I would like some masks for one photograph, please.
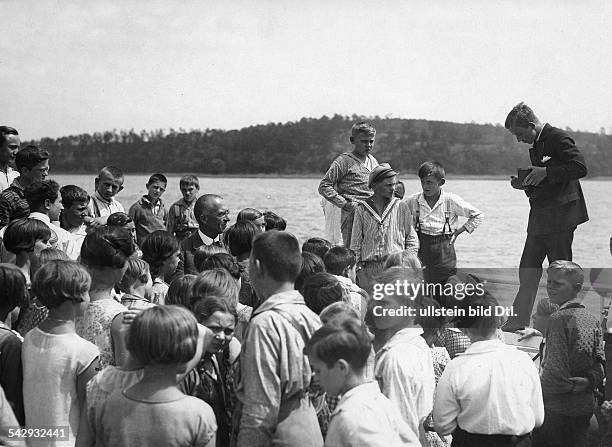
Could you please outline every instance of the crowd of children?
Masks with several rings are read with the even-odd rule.
[[[222,196],[199,193],[199,180],[191,174],[180,178],[181,199],[167,208],[161,198],[169,183],[164,175],[154,173],[146,184],[147,193],[126,211],[114,196],[123,188],[123,173],[111,165],[100,170],[92,196],[76,185],[61,186],[48,178],[50,154],[30,145],[14,156],[20,175],[0,195],[1,246],[0,291],[0,442],[8,444],[100,446],[279,446],[585,446],[596,388],[601,385],[605,366],[600,322],[581,304],[582,269],[570,260],[551,263],[548,274],[548,300],[539,303],[534,325],[546,339],[540,351],[540,373],[529,355],[500,341],[501,319],[491,312],[499,303],[488,291],[454,300],[456,307],[479,309],[479,314],[439,318],[434,311],[450,304],[435,294],[403,294],[395,285],[478,282],[473,276],[457,274],[453,243],[459,234],[473,231],[482,221],[482,213],[453,194],[441,191],[445,170],[437,163],[423,163],[418,172],[424,190],[403,200],[396,196],[397,173],[386,164],[367,176],[350,200],[337,198],[323,181],[322,191],[344,207],[343,235],[351,235],[350,248],[315,236],[300,245],[283,218],[270,211],[243,208],[232,225]],[[345,155],[330,178],[357,160],[371,160],[373,127],[360,123],[353,136],[358,154]],[[373,281],[385,291],[382,297],[372,296]],[[362,269],[371,269],[366,284],[359,280]],[[373,200],[358,195],[371,186]],[[368,231],[368,220],[386,229]],[[535,334],[537,329],[522,331],[523,338]],[[457,229],[458,216],[468,220]],[[18,438],[13,429],[26,427]]]

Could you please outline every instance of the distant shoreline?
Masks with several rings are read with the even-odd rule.
[[[277,178],[281,179],[285,178],[308,179],[321,179],[325,173],[317,174],[218,174],[220,175],[194,173],[200,178]],[[510,175],[492,174],[475,175],[459,174],[451,174],[447,176],[447,180],[508,180]],[[77,172],[65,172],[53,170],[53,174],[66,175],[91,175],[94,177],[99,173]],[[612,176],[595,176],[582,179],[580,181],[612,181]],[[125,175],[134,176],[147,176],[153,174],[152,172],[130,172]],[[188,173],[163,173],[168,177],[179,177]],[[400,172],[400,179],[405,180],[406,178]],[[412,178],[416,180],[416,175]]]

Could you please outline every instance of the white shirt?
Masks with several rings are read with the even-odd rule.
[[[457,228],[458,216],[465,217],[469,219],[463,224],[469,233],[473,232],[484,220],[484,214],[479,210],[454,193],[446,192],[442,190],[440,196],[434,206],[430,207],[422,193],[417,193],[410,196],[404,200],[407,202],[416,225],[417,208],[419,211],[418,215],[422,233],[435,236],[443,234],[445,223],[445,214],[448,209],[449,217],[449,222],[452,232]],[[446,230],[448,233],[448,225],[446,225]]]
[[[438,383],[433,414],[434,425],[437,432],[441,435],[451,434],[457,426],[466,431],[475,434],[523,435],[542,425],[544,418],[544,409],[540,381],[536,367],[528,355],[512,346],[507,345],[497,339],[474,342],[466,351],[455,358],[447,365]]]
[[[212,245],[216,240],[211,238],[206,235],[199,229],[198,228],[198,233],[204,245]]]
[[[419,328],[405,328],[394,334],[386,343],[377,354],[376,358],[375,375],[381,387],[382,393],[397,405],[403,418],[415,433],[419,433],[420,441],[426,445],[423,423],[432,410],[434,400],[435,378],[431,350],[421,335],[423,331]]]
[[[395,405],[381,393],[376,382],[369,382],[350,389],[342,397],[332,415],[324,446],[333,447],[356,447],[367,446],[371,447],[420,446],[417,436],[403,420]]]
[[[9,187],[15,179],[19,177],[19,172],[13,169],[9,166],[7,166],[7,171],[6,173],[0,169],[0,192],[1,192]]]
[[[96,190],[95,194],[91,196],[88,208],[90,215],[94,217],[107,217],[112,214],[116,212],[121,212],[125,213],[124,206],[113,197],[110,201],[105,200]]]
[[[60,250],[66,253],[71,260],[77,260],[80,255],[80,247],[76,239],[72,234],[58,226],[51,223],[49,216],[38,212],[33,212],[27,217],[44,222],[48,226],[52,233],[50,240],[52,247]]]

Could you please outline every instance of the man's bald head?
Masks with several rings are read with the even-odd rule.
[[[201,231],[202,231],[210,237],[213,237],[223,232],[229,221],[229,211],[225,205],[223,198],[221,196],[214,194],[204,194],[198,198],[194,206],[194,213],[199,225]]]

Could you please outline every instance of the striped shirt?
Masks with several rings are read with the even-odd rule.
[[[365,163],[360,160],[350,152],[346,152],[337,157],[333,162],[320,183],[318,192],[326,199],[341,208],[349,201],[366,199],[372,195],[368,182],[370,173],[374,167],[378,166],[378,162],[372,155],[367,155]]]
[[[356,254],[357,262],[372,261],[379,261],[391,253],[408,249],[418,252],[419,242],[412,223],[412,216],[407,204],[394,197],[383,211],[382,216],[375,211],[370,202],[359,202],[356,209],[351,238],[351,248]]]
[[[422,193],[416,193],[405,199],[415,220],[415,224],[418,216],[422,233],[433,236],[442,235],[444,231],[446,213],[448,213],[450,228],[452,233],[456,230],[459,216],[468,218],[464,225],[467,232],[471,233],[484,221],[484,214],[476,208],[457,195],[449,192],[441,191],[440,197],[434,206],[430,207]]]

